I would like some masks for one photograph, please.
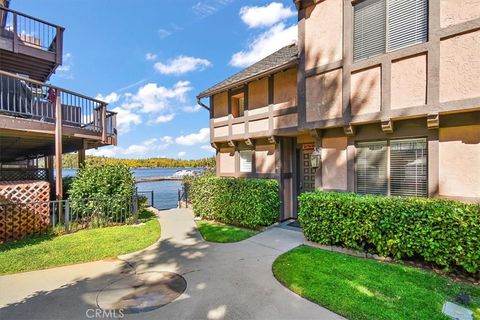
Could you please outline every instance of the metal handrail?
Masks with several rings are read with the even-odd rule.
[[[16,116],[25,117],[40,121],[53,122],[56,118],[55,108],[58,101],[62,107],[62,124],[83,128],[92,131],[102,131],[104,126],[110,135],[115,135],[116,127],[115,112],[106,110],[108,104],[102,101],[62,88],[0,70],[0,111],[6,113]]]
[[[109,104],[105,102],[76,92],[60,87],[50,84],[46,83],[14,74],[6,71],[0,70],[0,74],[24,81],[41,86],[46,86],[50,88],[58,90],[62,92],[77,96],[81,98],[88,99],[94,102],[106,105],[108,105]],[[110,111],[108,112],[112,112],[114,111]]]
[[[36,21],[40,23],[48,25],[52,27],[59,28],[63,30],[65,30],[65,28],[63,27],[52,23],[35,17],[29,15],[12,9],[3,7],[0,7],[0,10],[11,12],[17,15],[21,15],[22,16]]]
[[[61,55],[62,50],[61,45],[61,38],[65,28],[37,18],[8,8],[0,7],[0,14],[1,19],[0,24],[0,35],[8,38],[12,38],[14,47],[14,52],[19,43],[24,45],[36,47],[44,51],[55,53]],[[56,60],[61,62],[61,57]]]

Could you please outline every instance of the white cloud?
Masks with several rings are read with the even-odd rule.
[[[157,59],[157,55],[153,53],[148,52],[147,54],[146,52],[145,59],[151,61],[152,61]]]
[[[132,112],[130,110],[119,107],[113,109],[111,110],[118,113],[117,118],[117,128],[120,134],[122,134],[126,133],[130,131],[132,125],[138,125],[142,123],[142,119],[139,115]]]
[[[139,158],[144,158],[154,156],[156,156],[156,152],[158,152],[166,149],[173,144],[173,138],[169,136],[165,136],[160,138],[152,138],[145,140],[139,144],[131,145],[125,148],[118,146],[107,147],[94,150],[87,151],[89,155],[120,158],[122,157]]]
[[[163,86],[159,86],[155,83],[149,83],[139,89],[137,93],[133,95],[126,95],[127,97],[124,107],[130,110],[136,110],[142,113],[155,113],[164,112],[171,115],[170,109],[172,108],[172,103],[179,104],[179,103],[183,104],[186,100],[186,94],[193,89],[188,81],[178,81],[171,89]]]
[[[212,65],[209,60],[187,56],[179,56],[174,59],[169,60],[165,63],[159,62],[155,63],[154,66],[155,70],[162,74],[169,75],[171,74],[178,75],[184,74],[193,71],[198,70],[202,70]]]
[[[158,34],[161,40],[162,39],[169,37],[172,33],[171,31],[164,29],[160,29],[158,30]]]
[[[175,114],[173,113],[171,114],[165,115],[161,115],[156,118],[154,122],[155,123],[157,124],[162,123],[167,123],[173,120],[175,116]]]
[[[183,111],[188,113],[192,113],[197,112],[203,108],[199,105],[197,104],[194,106],[186,106],[182,108]]]
[[[216,149],[212,148],[212,146],[207,144],[208,145],[202,145],[200,148],[203,150],[211,152],[215,152],[215,150]]]
[[[73,55],[70,53],[65,53],[63,56],[62,63],[63,64],[56,68],[55,74],[61,78],[70,80],[74,78],[72,71],[73,61]]]
[[[230,63],[232,66],[239,67],[246,67],[262,59],[283,47],[296,41],[297,37],[297,25],[295,25],[288,27],[283,23],[278,23],[266,31],[255,38],[249,45],[247,49],[236,53],[232,57]]]
[[[120,99],[120,95],[115,92],[113,92],[106,96],[101,95],[103,94],[98,94],[95,98],[95,99],[103,101],[109,104],[111,103],[115,103],[116,102]]]
[[[281,3],[273,2],[269,4],[264,6],[245,6],[240,9],[240,16],[242,20],[249,28],[264,27],[268,27],[273,25],[288,18],[295,16],[297,14],[290,7],[286,7]]]
[[[197,133],[193,133],[188,135],[184,135],[180,136],[175,139],[175,142],[180,145],[191,146],[196,144],[205,143],[209,141],[210,137],[210,129],[208,128],[203,128]]]
[[[179,157],[177,158],[184,158],[185,157],[187,153],[183,151],[181,152],[179,152],[177,156]]]
[[[197,2],[193,7],[192,5],[192,11],[200,18],[205,18],[209,16],[214,14],[225,6],[233,2],[235,0],[203,0],[205,1],[201,1]]]

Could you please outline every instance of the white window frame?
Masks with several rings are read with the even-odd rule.
[[[252,173],[253,171],[253,161],[254,151],[252,150],[240,150],[239,153],[239,167],[240,173]]]

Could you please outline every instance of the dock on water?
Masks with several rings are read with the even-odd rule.
[[[180,176],[161,176],[159,177],[141,177],[136,179],[136,183],[157,182],[162,181],[182,181],[184,177]]]

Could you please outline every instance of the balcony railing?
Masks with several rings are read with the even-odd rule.
[[[20,44],[50,52],[60,54],[56,59],[61,59],[62,45],[62,40],[64,28],[42,20],[7,8],[0,7],[0,36],[6,38],[11,39],[13,44],[13,51],[17,52],[16,47]]]
[[[64,89],[15,75],[0,70],[0,114],[13,116],[28,119],[50,123],[56,123],[57,108],[57,104],[61,105],[62,125],[86,130],[94,133],[103,135],[103,140],[106,141],[108,137],[116,137],[116,113],[106,110],[107,104],[101,101]]]

